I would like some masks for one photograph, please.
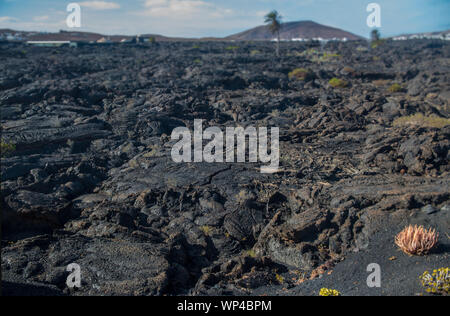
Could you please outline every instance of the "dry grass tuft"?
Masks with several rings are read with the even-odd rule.
[[[444,118],[434,115],[426,116],[421,113],[418,113],[413,115],[401,117],[396,119],[393,123],[394,126],[400,126],[415,125],[423,127],[442,128],[450,124],[450,119]]]
[[[376,87],[380,87],[388,85],[390,82],[390,80],[378,79],[380,80],[376,80],[372,81],[372,84],[376,86]]]
[[[389,92],[394,93],[401,92],[403,91],[403,87],[399,84],[397,83],[392,84],[389,88]]]
[[[410,225],[400,232],[395,238],[395,244],[404,252],[409,255],[425,255],[437,245],[438,241],[438,233],[436,233],[436,230],[431,229],[427,230],[422,226],[414,226]]]
[[[296,69],[295,69],[288,74],[289,79],[294,79],[304,81],[310,80],[314,79],[314,74],[311,70],[303,68],[298,68]]]
[[[329,82],[330,85],[335,88],[344,88],[348,86],[348,82],[347,82],[344,80],[337,78],[332,78]]]
[[[200,229],[204,234],[204,235],[209,236],[212,234],[213,228],[209,226],[205,225],[203,226],[201,226]]]

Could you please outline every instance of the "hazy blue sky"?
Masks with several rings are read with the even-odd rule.
[[[262,24],[264,14],[273,9],[277,9],[282,15],[285,21],[310,20],[336,27],[367,37],[371,30],[366,24],[367,15],[366,8],[368,4],[374,2],[381,5],[382,26],[380,30],[385,37],[398,34],[434,31],[450,29],[450,0],[303,0],[130,0],[85,1],[43,0],[0,0],[0,28],[11,28],[19,30],[56,31],[67,28],[65,21],[67,16],[66,7],[71,2],[79,3],[82,8],[82,31],[91,31],[109,34],[129,34],[154,33],[171,36],[201,37],[206,36],[225,36]]]

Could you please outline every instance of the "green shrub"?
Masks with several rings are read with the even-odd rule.
[[[348,86],[348,82],[347,82],[344,80],[337,78],[332,78],[329,82],[330,85],[335,88],[344,88]]]
[[[16,146],[14,144],[10,144],[2,141],[0,143],[0,147],[1,157],[5,157],[9,155],[16,150]]]
[[[389,87],[389,91],[392,93],[400,92],[403,91],[403,87],[399,84],[397,83],[395,83]]]
[[[304,56],[310,56],[317,55],[318,53],[318,51],[312,48],[309,49],[304,51],[299,55]]]
[[[255,250],[251,249],[250,250],[246,250],[244,253],[246,253],[244,254],[250,257],[255,258],[257,257]]]
[[[313,62],[327,62],[333,59],[341,57],[341,55],[336,53],[332,53],[324,52],[322,55],[318,56],[314,56],[312,59]]]
[[[330,53],[324,52],[322,56],[324,59],[328,59],[338,57],[342,56],[341,55],[336,53]]]
[[[311,70],[303,68],[298,68],[296,69],[295,69],[288,74],[289,79],[294,79],[304,81],[310,80],[314,78],[314,74]]]
[[[371,42],[371,48],[374,49],[381,46],[385,43],[385,40],[375,40]]]
[[[341,55],[336,53],[326,52],[322,53],[322,54],[317,50],[311,48],[311,49],[306,50],[299,54],[293,54],[295,55],[312,58],[311,59],[311,61],[316,62],[326,62],[331,60],[337,58],[341,57]]]

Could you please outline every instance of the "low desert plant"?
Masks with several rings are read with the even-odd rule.
[[[403,126],[414,125],[423,127],[442,128],[446,126],[450,125],[450,119],[444,118],[434,115],[426,116],[421,113],[417,113],[409,116],[404,116],[396,119],[393,123],[394,126]]]
[[[283,284],[284,282],[284,277],[278,274],[276,274],[275,277],[279,283],[279,284]]]
[[[246,190],[240,190],[240,191],[235,197],[236,201],[240,204],[242,204],[246,201],[251,198],[251,194]]]
[[[308,49],[302,52],[301,55],[304,56],[312,56],[318,54],[318,51],[315,49],[311,48],[309,49]]]
[[[210,236],[212,232],[212,227],[205,225],[203,226],[201,226],[200,229],[206,236]]]
[[[341,293],[339,291],[332,289],[322,288],[319,293],[319,296],[341,296]]]
[[[335,88],[342,88],[347,87],[348,83],[344,80],[337,78],[332,78],[329,82],[330,85]]]
[[[354,68],[347,66],[343,68],[343,70],[346,74],[347,73],[351,75],[354,75],[356,72]]]
[[[382,46],[385,42],[385,40],[381,39],[379,40],[375,40],[370,43],[372,44],[370,44],[372,49],[376,49],[377,47]]]
[[[421,283],[428,293],[435,294],[450,294],[450,268],[441,268],[434,270],[431,274],[427,271],[424,272],[424,274],[420,276]]]
[[[229,46],[225,48],[227,49],[225,50],[234,51],[238,49],[240,48],[237,46]]]
[[[0,149],[1,157],[4,157],[9,155],[16,150],[16,146],[13,144],[8,143],[1,141],[0,144]]]
[[[388,80],[379,79],[377,80],[372,81],[372,84],[376,86],[376,87],[380,87],[385,86],[391,81]]]
[[[332,53],[324,52],[322,56],[325,59],[336,58],[341,56],[341,55],[336,53]]]
[[[335,53],[324,52],[323,54],[318,56],[314,56],[312,59],[313,62],[327,62],[336,58],[342,57],[340,56],[342,55]]]
[[[246,255],[250,257],[255,258],[257,257],[256,253],[254,249],[250,249],[248,250],[247,250],[243,253]]]
[[[427,230],[422,226],[414,226],[410,225],[400,232],[395,238],[395,244],[405,253],[409,255],[425,255],[431,251],[438,243],[438,234],[435,230],[431,229]]]
[[[403,91],[403,87],[399,84],[397,83],[392,84],[389,88],[389,92],[394,93]]]
[[[294,79],[298,80],[303,81],[310,79],[312,79],[314,76],[313,72],[311,70],[303,68],[298,68],[296,69],[295,69],[288,74],[289,79]]]

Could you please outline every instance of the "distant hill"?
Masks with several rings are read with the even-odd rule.
[[[293,22],[283,23],[280,34],[282,40],[305,39],[312,39],[316,38],[329,39],[337,39],[358,40],[363,39],[362,37],[340,29],[322,25],[312,21],[301,21],[297,22]],[[271,40],[276,37],[272,34],[271,34],[267,26],[264,25],[236,34],[226,37],[229,40]]]
[[[61,31],[57,33],[38,32],[18,31],[13,30],[9,29],[0,29],[0,40],[3,36],[5,39],[8,34],[14,36],[16,40],[21,41],[65,41],[88,42],[95,42],[103,38],[107,39],[108,41],[115,42],[119,42],[123,40],[130,40],[137,37],[136,36],[122,35],[105,35],[97,33],[74,31]],[[156,41],[160,41],[175,40],[170,38],[159,35],[153,34],[146,34],[141,37],[148,38],[153,37]]]
[[[88,42],[95,42],[99,40],[104,39],[110,42],[120,42],[124,40],[131,40],[137,36],[125,35],[106,35],[98,33],[75,31],[62,31],[54,33],[31,31],[20,31],[8,29],[0,29],[0,41],[4,40],[15,41],[65,41]],[[360,40],[364,38],[343,30],[319,24],[312,21],[302,21],[298,22],[290,22],[282,24],[281,37],[282,40],[308,39],[335,39]],[[271,34],[266,26],[259,26],[249,30],[223,38],[208,37],[206,38],[192,38],[170,37],[154,34],[149,34],[139,35],[143,38],[153,38],[157,41],[163,42],[166,41],[236,41],[243,40],[245,41],[272,40],[275,36]],[[450,29],[446,31],[400,35],[391,38],[395,40],[402,40],[422,38],[439,39],[445,39],[450,40]]]

